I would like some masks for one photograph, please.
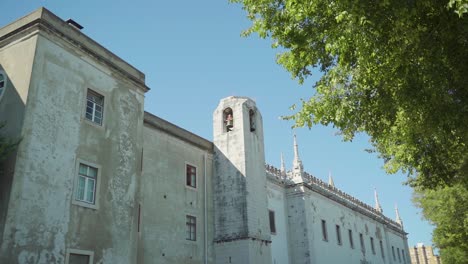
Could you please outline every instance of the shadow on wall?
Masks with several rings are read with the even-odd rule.
[[[0,124],[4,125],[0,132],[0,136],[14,140],[19,140],[23,123],[25,108],[25,104],[21,98],[13,82],[11,82],[8,74],[0,63],[0,87],[1,91],[0,98]],[[17,149],[15,149],[4,159],[0,161],[0,241],[3,241],[3,237],[5,222],[8,210],[8,206],[10,199],[10,195],[15,165],[16,163]]]
[[[215,218],[215,243],[220,243],[245,238],[247,238],[249,234],[248,226],[247,201],[246,176],[242,174],[228,158],[215,146],[213,187],[214,191],[214,208],[216,213]]]

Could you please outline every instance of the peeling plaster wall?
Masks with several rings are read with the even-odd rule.
[[[135,198],[138,190],[140,155],[142,146],[143,94],[135,91],[131,84],[112,71],[85,54],[71,47],[65,42],[54,35],[41,32],[39,34],[23,128],[23,140],[18,152],[10,203],[2,248],[2,255],[7,263],[64,263],[65,255],[68,248],[94,251],[94,263],[134,263],[136,259],[136,205]],[[101,166],[97,202],[98,209],[92,209],[72,204],[78,159]],[[87,88],[91,88],[105,96],[104,122],[102,127],[92,124],[84,118],[86,92]]]
[[[207,263],[213,263],[214,259],[213,244],[214,231],[213,214],[212,170],[213,164],[212,151],[204,150],[161,130],[145,125],[144,130],[145,141],[141,195],[142,199],[141,212],[140,242],[139,263],[204,263],[204,244],[206,238],[208,247]],[[186,240],[186,215],[196,216],[196,241]],[[186,167],[187,163],[197,168],[197,187],[193,188],[186,185]],[[205,183],[204,158],[206,154],[207,220],[204,215],[204,189]],[[204,237],[205,220],[207,227],[207,238]]]
[[[313,192],[302,186],[288,187],[287,195],[289,210],[289,225],[290,233],[294,235],[290,237],[291,247],[299,247],[292,251],[293,263],[316,263],[320,264],[333,263],[400,263],[397,257],[397,262],[394,262],[391,258],[391,245],[398,245],[400,249],[404,247],[406,243],[406,238],[389,229],[383,224],[361,214],[349,208],[335,202],[317,193]],[[322,220],[326,221],[328,241],[324,241],[322,234]],[[340,225],[341,241],[341,246],[338,242],[336,229],[336,225]],[[361,250],[359,234],[362,233],[364,242],[365,252]],[[353,243],[354,248],[351,248],[348,232],[349,228],[352,231]],[[384,248],[384,259],[382,256],[380,248],[379,241],[382,241]],[[372,252],[370,238],[373,237],[374,243],[375,254]],[[300,236],[301,232],[297,230],[303,230],[304,236]],[[406,255],[408,253],[407,246],[405,248]],[[297,250],[302,247],[302,250]]]
[[[272,264],[286,264],[290,263],[289,258],[288,229],[288,217],[285,208],[285,203],[286,201],[285,196],[285,192],[284,188],[271,181],[267,181],[267,189],[268,205],[268,209],[274,211],[276,232],[277,233],[271,234],[271,238],[272,242],[271,244]]]
[[[31,37],[29,38],[23,38],[5,46],[0,45],[0,69],[5,75],[7,79],[5,88],[2,96],[0,96],[0,123],[6,124],[0,132],[5,136],[12,139],[20,139],[22,131],[25,110],[28,97],[30,79],[37,38]],[[4,243],[9,240],[3,238],[5,223],[8,210],[13,179],[14,169],[16,161],[16,151],[11,153],[9,158],[0,165],[0,259],[0,263],[4,263],[3,258]]]

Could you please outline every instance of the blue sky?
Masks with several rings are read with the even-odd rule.
[[[239,5],[229,3],[225,0],[183,1],[178,0],[164,1],[122,1],[118,0],[82,1],[36,1],[0,0],[0,27],[5,25],[43,6],[63,19],[72,18],[84,27],[83,32],[146,74],[146,83],[152,90],[146,94],[145,110],[212,141],[212,114],[220,99],[232,95],[247,96],[255,100],[263,116],[266,158],[267,162],[279,168],[280,164],[280,152],[284,153],[287,169],[292,166],[293,152],[292,123],[278,117],[294,113],[288,109],[291,105],[299,102],[301,98],[307,99],[314,91],[311,87],[318,76],[313,76],[301,86],[282,68],[274,62],[278,50],[271,49],[271,41],[262,39],[255,35],[247,38],[240,37],[240,33],[249,27],[250,23],[246,18],[246,14]],[[306,171],[326,181],[331,170],[336,187],[374,206],[373,189],[377,188],[384,214],[395,219],[394,207],[397,203],[407,232],[410,246],[420,242],[431,244],[432,225],[421,219],[420,211],[411,204],[412,190],[402,184],[406,178],[403,174],[387,175],[382,168],[383,162],[374,155],[364,151],[369,145],[366,135],[360,135],[351,142],[343,142],[332,127],[318,127],[294,129],[297,135],[300,155]]]

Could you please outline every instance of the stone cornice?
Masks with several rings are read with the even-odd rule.
[[[40,8],[32,13],[10,24],[0,28],[0,48],[7,45],[32,33],[41,32],[45,32],[53,35],[61,39],[75,48],[83,52],[93,58],[97,61],[107,66],[134,84],[143,94],[149,90],[145,83],[145,75],[141,72],[84,34],[79,30],[69,25],[64,21],[46,9]]]
[[[398,223],[382,214],[378,212],[375,208],[344,192],[313,176],[306,172],[304,173],[305,183],[294,183],[286,176],[281,174],[280,170],[270,165],[266,164],[266,173],[267,179],[286,188],[290,188],[299,186],[303,186],[308,189],[325,197],[362,214],[384,225],[388,228],[406,237],[407,234]]]

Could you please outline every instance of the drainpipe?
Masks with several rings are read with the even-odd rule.
[[[203,156],[204,162],[204,263],[207,264],[208,262],[208,254],[207,227],[207,176],[206,170],[207,168],[207,158],[206,151]]]

